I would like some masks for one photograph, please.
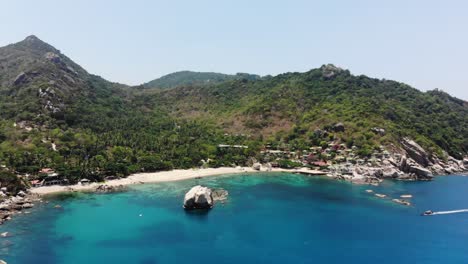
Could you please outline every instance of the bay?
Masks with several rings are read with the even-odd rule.
[[[127,192],[108,194],[75,193],[52,197],[26,214],[20,215],[0,227],[0,232],[9,232],[13,236],[0,239],[0,258],[10,263],[139,263],[143,264],[164,263],[346,263],[468,263],[468,213],[424,217],[419,214],[426,210],[442,211],[468,208],[468,177],[456,176],[437,177],[433,182],[408,182],[386,181],[379,187],[352,184],[321,177],[314,177],[285,173],[264,173],[260,174],[228,175],[173,182],[132,186]],[[182,209],[183,195],[195,184],[200,184],[213,188],[224,188],[230,193],[226,203],[218,203],[210,212],[187,212]],[[412,194],[412,206],[407,207],[393,203],[390,198],[397,198],[403,194]],[[388,195],[387,199],[377,198],[365,189]],[[62,208],[54,208],[58,203]]]

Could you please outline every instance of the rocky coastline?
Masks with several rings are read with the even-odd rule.
[[[392,179],[408,181],[425,181],[432,180],[435,174],[439,176],[458,173],[465,173],[468,169],[468,156],[462,160],[458,160],[448,155],[445,159],[440,158],[433,154],[428,153],[419,145],[411,139],[405,138],[402,141],[402,149],[395,148],[392,152],[388,151],[389,154],[378,159],[370,160],[362,164],[353,164],[345,163],[330,165],[328,175],[335,178],[343,180],[347,180],[358,183],[364,183],[376,185],[386,179]]]
[[[0,203],[0,225],[7,221],[12,219],[13,216],[18,214],[29,213],[28,209],[34,208],[35,204],[43,202],[42,196],[38,194],[30,192],[29,190],[22,190],[15,194],[10,194],[4,186],[0,192],[0,196],[4,198]],[[98,193],[109,193],[122,192],[126,190],[126,186],[122,185],[117,185],[115,186],[103,184],[89,191],[91,192]],[[67,192],[75,192],[77,191],[70,187],[67,190]],[[55,207],[60,208],[59,205]]]
[[[122,185],[118,185],[114,186],[112,185],[102,184],[95,188],[94,191],[96,193],[111,193],[122,192],[127,190],[126,186]]]
[[[444,159],[426,151],[412,139],[404,138],[401,143],[402,147],[385,150],[388,154],[378,159],[366,160],[362,163],[354,163],[344,162],[331,164],[326,168],[315,170],[308,168],[285,169],[275,168],[268,162],[264,163],[254,162],[250,168],[246,167],[226,168],[208,172],[205,176],[246,172],[283,172],[300,173],[310,175],[325,175],[335,179],[348,181],[359,184],[377,185],[386,179],[409,181],[428,181],[433,179],[434,175],[443,175],[459,173],[466,173],[468,169],[468,157],[459,160],[447,155]],[[120,181],[116,180],[107,182],[103,184],[91,184],[89,188],[82,186],[76,189],[72,186],[65,187],[61,190],[65,192],[86,191],[98,193],[109,193],[125,191],[127,184],[179,180],[203,176],[203,173],[185,171],[186,176],[182,170],[172,172],[169,177],[158,176],[157,181],[150,177],[137,180],[138,175],[132,176],[137,178]],[[14,214],[28,213],[27,209],[33,208],[35,203],[42,202],[41,195],[31,190],[23,190],[16,193],[10,193],[4,186],[0,191],[0,224],[10,219]],[[406,204],[406,199],[396,199],[396,203]]]
[[[39,195],[31,193],[27,191],[20,191],[14,195],[12,195],[5,199],[0,203],[0,225],[6,221],[10,220],[13,216],[18,214],[29,213],[28,209],[32,209],[37,202],[42,202],[42,198]],[[1,192],[6,198],[9,193],[3,187]]]

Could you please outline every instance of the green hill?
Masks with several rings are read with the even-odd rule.
[[[83,177],[102,179],[105,175],[125,175],[142,170],[168,169],[174,167],[191,167],[198,164],[202,158],[207,156],[206,149],[214,145],[212,138],[200,134],[208,129],[203,125],[193,122],[175,121],[165,113],[135,104],[131,90],[124,85],[112,83],[88,73],[56,49],[31,35],[21,42],[0,48],[0,94],[0,164],[19,173],[37,174],[40,168],[49,167],[57,169],[63,177],[69,178],[72,182]]]
[[[186,87],[155,94],[149,104],[162,106],[164,110],[174,116],[209,121],[228,131],[254,135],[265,140],[285,142],[293,146],[304,148],[318,141],[314,136],[314,130],[329,130],[335,124],[341,122],[347,128],[345,132],[333,134],[345,142],[354,142],[361,147],[371,148],[381,144],[398,144],[399,139],[405,136],[410,136],[423,146],[440,154],[445,151],[451,155],[460,158],[468,152],[468,103],[437,90],[424,93],[400,82],[370,78],[366,76],[353,76],[349,71],[340,69],[332,65],[326,65],[305,73],[288,73],[261,80],[235,80],[208,87]],[[387,132],[384,137],[371,132],[373,128],[384,128]]]
[[[29,36],[23,41],[0,48],[0,116],[5,119],[30,122],[36,126],[53,126],[61,122],[73,122],[73,108],[93,109],[92,105],[106,105],[112,99],[119,101],[124,98],[123,89],[124,85],[109,82],[97,76],[89,74],[81,67],[64,55],[58,50],[34,36]],[[90,110],[80,111],[81,116]]]
[[[259,151],[266,147],[294,151],[306,151],[315,146],[325,147],[331,144],[341,144],[354,148],[357,155],[365,159],[382,146],[393,152],[402,152],[401,140],[406,137],[412,138],[433,156],[446,160],[449,155],[461,159],[468,154],[468,103],[437,90],[422,92],[402,83],[353,75],[348,71],[329,65],[303,73],[287,73],[272,77],[261,77],[245,74],[231,75],[185,72],[175,73],[144,85],[147,89],[140,89],[110,82],[88,73],[58,50],[31,35],[23,41],[0,48],[0,164],[7,170],[19,173],[37,175],[40,168],[51,167],[73,183],[82,177],[100,181],[107,175],[123,176],[140,171],[151,171],[199,166],[210,160],[205,166],[244,165],[252,158],[263,159]],[[249,147],[226,149],[220,146],[240,145]]]
[[[224,74],[211,72],[201,72],[183,71],[172,73],[144,84],[143,85],[144,88],[152,88],[167,89],[184,86],[197,86],[212,85],[220,83],[231,80],[246,79],[254,80],[260,78],[259,76],[250,74],[240,73],[233,75]]]

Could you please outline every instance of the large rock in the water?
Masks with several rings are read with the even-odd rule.
[[[99,185],[95,190],[96,193],[105,193],[120,192],[125,190],[125,186],[121,185],[115,186],[103,184],[104,185]]]
[[[434,164],[431,168],[431,169],[435,174],[440,175],[445,173],[445,172],[444,168],[440,165],[438,164]]]
[[[254,170],[259,170],[257,171],[261,170],[261,164],[259,163],[254,163],[252,167]]]
[[[214,201],[223,201],[227,199],[228,195],[228,191],[227,191],[223,189],[216,189],[212,191],[212,197]]]
[[[432,179],[433,175],[431,171],[421,166],[416,162],[413,159],[403,156],[401,160],[400,166],[400,170],[407,174],[406,175],[402,175],[398,178],[403,179],[405,179],[410,178],[414,180],[425,180]],[[416,177],[408,177],[411,175],[408,175],[409,174],[411,174]]]
[[[382,177],[385,178],[397,178],[399,175],[398,170],[392,167],[389,167],[382,169]]]
[[[427,169],[423,168],[419,166],[411,166],[410,168],[410,172],[414,173],[417,175],[418,179],[429,179],[433,178],[433,175],[431,171]]]
[[[198,185],[193,187],[186,194],[184,200],[184,208],[187,209],[208,209],[212,208],[214,204],[212,194],[212,190],[209,188]]]

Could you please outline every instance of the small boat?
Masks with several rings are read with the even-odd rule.
[[[420,215],[427,216],[432,215],[435,213],[433,211],[429,210],[426,211]]]

